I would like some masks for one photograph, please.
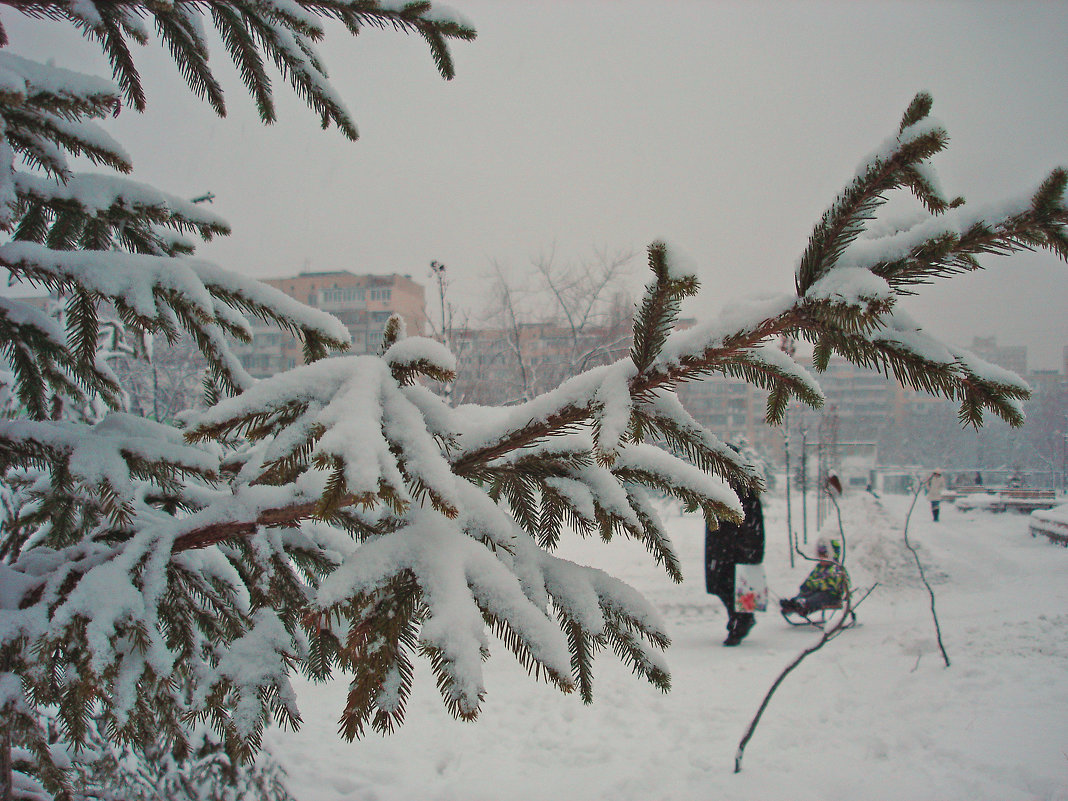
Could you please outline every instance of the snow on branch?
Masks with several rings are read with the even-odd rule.
[[[16,171],[14,178],[16,190],[25,200],[58,207],[74,206],[80,214],[91,216],[108,216],[114,220],[116,214],[126,213],[129,219],[148,219],[155,223],[172,225],[180,229],[194,229],[207,239],[216,234],[229,235],[229,225],[220,217],[202,206],[143,184],[114,176],[97,174],[79,174],[68,177],[64,182],[53,181],[39,176]]]
[[[44,470],[60,471],[71,480],[79,482],[100,498],[104,508],[117,525],[129,525],[146,491],[142,483],[167,488],[184,476],[195,476],[210,480],[216,476],[219,466],[219,453],[215,447],[195,448],[187,444],[176,429],[141,418],[121,413],[111,413],[101,422],[91,427],[74,422],[0,421],[0,446],[3,456],[2,466],[29,464]]]
[[[814,283],[836,266],[844,250],[863,232],[865,225],[885,202],[887,193],[900,186],[915,188],[913,168],[945,148],[949,137],[941,126],[926,118],[931,106],[921,93],[913,103],[899,133],[868,157],[858,170],[852,182],[838,197],[815,228],[796,270],[797,294],[805,294]]]
[[[14,105],[31,102],[66,115],[81,114],[100,116],[113,110],[117,99],[117,89],[114,83],[100,78],[33,61],[4,51],[0,56],[0,101]]]
[[[736,493],[722,480],[656,446],[644,444],[633,444],[621,450],[619,459],[613,466],[613,473],[625,481],[641,478],[640,483],[659,488],[678,496],[691,505],[708,506],[713,512],[713,517],[725,517],[732,520],[741,520],[742,508]]]
[[[981,424],[985,407],[1014,426],[1022,425],[1024,420],[1021,402],[1029,397],[1031,388],[1015,374],[981,359],[964,349],[944,344],[920,329],[908,316],[899,312],[882,320],[882,324],[866,337],[874,348],[871,365],[885,373],[891,372],[902,384],[957,400],[961,403],[961,422],[977,426]]]
[[[351,337],[346,327],[336,318],[325,312],[309,307],[277,289],[234,271],[221,268],[213,263],[200,259],[190,259],[184,263],[211,292],[225,300],[229,304],[309,338],[313,336],[322,343],[322,347],[338,350],[348,349]]]
[[[204,320],[210,320],[213,312],[212,298],[186,260],[109,251],[56,250],[31,242],[9,242],[0,246],[0,263],[13,274],[44,283],[62,286],[76,286],[110,299],[120,300],[139,316],[147,320],[160,318],[159,293],[169,291],[180,296],[184,305]]]

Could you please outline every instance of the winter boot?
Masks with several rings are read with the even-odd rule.
[[[755,624],[755,615],[742,613],[737,615],[732,615],[728,623],[728,636],[724,641],[724,646],[736,646],[744,639]]]

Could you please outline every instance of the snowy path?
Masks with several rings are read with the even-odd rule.
[[[765,614],[740,648],[722,648],[725,618],[721,605],[702,591],[700,520],[674,516],[670,522],[688,581],[674,586],[633,543],[571,542],[568,557],[596,563],[646,592],[667,616],[674,642],[668,654],[673,670],[673,690],[665,696],[634,677],[606,653],[598,662],[593,706],[534,683],[501,647],[487,665],[488,696],[478,723],[458,724],[442,709],[430,672],[420,663],[406,724],[391,737],[346,744],[334,734],[345,683],[299,687],[305,724],[299,733],[270,732],[269,740],[290,774],[292,788],[301,801],[567,799],[753,799],[803,801],[1029,799],[1068,801],[1068,552],[1028,536],[1025,516],[944,511],[942,523],[933,524],[921,497],[909,526],[936,589],[939,614],[952,667],[944,669],[935,641],[928,599],[900,537],[909,499],[891,495],[880,502],[860,493],[843,502],[851,574],[857,587],[880,585],[858,612],[864,623],[811,657],[781,686],[747,750],[742,774],[731,773],[736,745],[767,689],[784,666],[816,635],[787,627],[775,613]],[[768,575],[773,592],[792,595],[809,566],[788,567],[783,502],[768,503]]]

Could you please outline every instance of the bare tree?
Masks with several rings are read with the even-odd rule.
[[[190,337],[184,336],[171,343],[161,339],[140,345],[123,358],[115,359],[112,364],[114,370],[122,381],[129,398],[129,408],[133,412],[158,421],[173,421],[181,411],[197,408],[203,406],[203,381],[207,368],[207,363]]]
[[[555,302],[555,318],[565,321],[571,344],[571,374],[578,374],[593,365],[613,361],[629,346],[633,302],[625,287],[634,254],[628,252],[611,255],[601,250],[595,260],[577,266],[556,264],[554,251],[534,262],[544,289]],[[588,336],[595,329],[598,335]]]
[[[593,259],[576,263],[561,263],[553,250],[532,261],[532,270],[518,276],[496,261],[492,268],[490,299],[482,313],[483,327],[454,332],[452,343],[464,366],[464,379],[454,392],[458,400],[469,398],[482,402],[511,403],[525,401],[596,365],[612,363],[630,348],[633,302],[627,285],[633,254],[598,252]]]

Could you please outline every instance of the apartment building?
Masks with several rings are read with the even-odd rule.
[[[876,439],[884,428],[894,423],[895,401],[900,384],[875,371],[859,367],[839,357],[833,357],[829,362],[827,370],[817,377],[826,397],[825,409],[836,414],[840,435],[843,439],[860,441]]]
[[[378,353],[385,323],[394,312],[404,318],[409,335],[423,335],[426,329],[425,288],[408,276],[395,274],[385,275],[356,274],[346,271],[304,272],[294,276],[263,280],[267,284],[308,305],[334,315],[347,327],[352,339],[350,354]],[[300,341],[288,333],[254,318],[252,344],[238,344],[235,348],[246,370],[255,377],[266,377],[303,363]]]

